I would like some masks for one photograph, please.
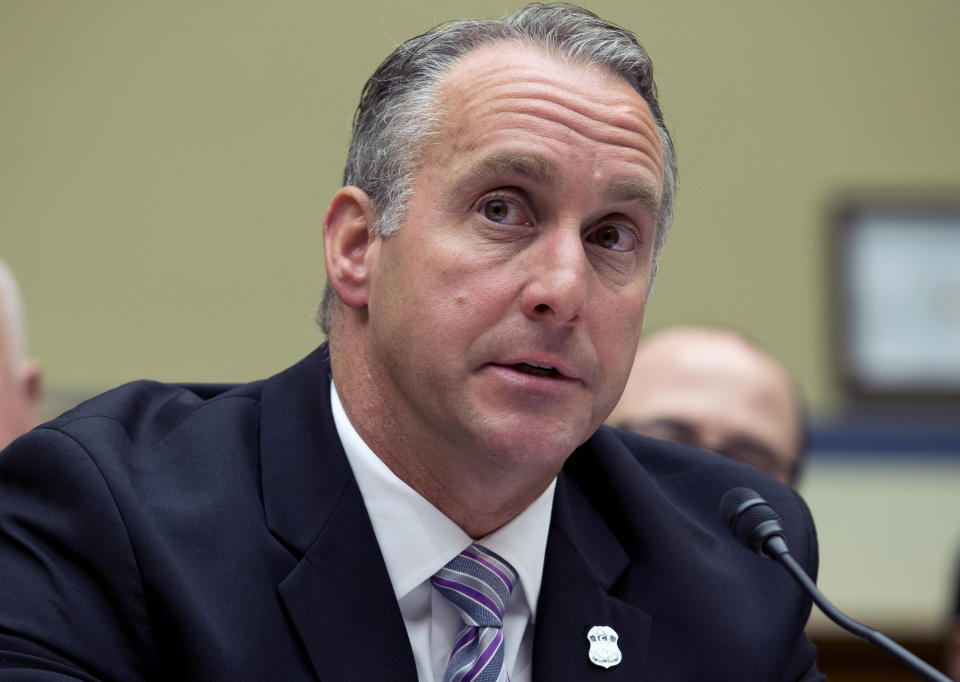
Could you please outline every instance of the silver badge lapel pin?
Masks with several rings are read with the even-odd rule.
[[[589,645],[589,658],[592,663],[603,668],[608,668],[618,665],[622,659],[622,655],[618,645],[619,636],[610,626],[592,626],[587,634]]]

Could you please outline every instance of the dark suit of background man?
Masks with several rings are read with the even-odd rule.
[[[573,6],[530,6],[502,20],[452,23],[399,46],[368,81],[358,108],[343,187],[332,197],[323,223],[328,286],[320,316],[330,342],[287,371],[264,381],[225,389],[135,383],[99,397],[18,440],[3,454],[0,499],[0,678],[20,679],[28,668],[87,679],[306,680],[440,680],[462,624],[455,608],[431,586],[430,576],[476,540],[511,564],[519,577],[503,621],[503,660],[511,680],[819,680],[813,649],[802,632],[811,605],[778,566],[738,545],[717,515],[718,501],[732,485],[754,486],[780,510],[799,562],[816,571],[816,542],[808,510],[797,495],[748,467],[697,450],[599,426],[617,401],[629,373],[658,252],[671,217],[676,173],[672,145],[657,102],[649,59],[631,34]],[[588,634],[595,625],[614,629],[622,661],[604,668],[591,655]]]

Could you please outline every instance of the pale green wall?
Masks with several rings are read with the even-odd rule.
[[[957,511],[960,487],[960,458],[926,458],[907,452],[900,458],[816,460],[804,477],[800,489],[817,522],[821,561],[818,584],[833,602],[851,616],[894,637],[938,637],[949,621],[960,567],[960,515]],[[837,635],[839,628],[818,612],[811,617],[810,630]]]
[[[276,2],[0,0],[0,253],[18,274],[28,305],[33,353],[45,363],[52,395],[90,391],[133,378],[236,380],[260,377],[292,363],[321,340],[311,318],[323,284],[320,226],[326,202],[337,187],[352,114],[363,80],[396,43],[438,21],[456,16],[500,14],[503,2]],[[836,402],[827,360],[824,210],[832,196],[850,187],[960,186],[960,4],[954,0],[814,0],[806,1],[590,2],[596,11],[636,30],[656,60],[664,108],[678,145],[681,171],[679,210],[647,319],[649,329],[680,321],[713,320],[744,328],[788,362],[818,408]],[[942,614],[956,522],[944,516],[959,471],[922,468],[915,474],[813,467],[803,484],[824,538],[823,577],[837,603],[878,624],[936,627]],[[920,532],[906,551],[885,529],[912,523],[903,510],[913,513]],[[862,531],[846,533],[853,499],[870,501]],[[892,555],[926,562],[887,561],[888,573],[863,571],[864,560]]]
[[[460,15],[496,15],[505,7],[502,2],[162,2],[1,1],[0,6],[0,254],[16,271],[28,302],[33,351],[47,366],[50,388],[87,390],[142,376],[170,379],[219,380],[255,378],[285,366],[321,340],[310,317],[323,283],[320,225],[326,201],[338,185],[350,118],[363,80],[394,44],[437,21]],[[831,195],[850,186],[960,185],[960,5],[953,0],[909,2],[738,2],[591,2],[592,9],[636,30],[656,60],[665,110],[679,149],[681,176],[679,210],[648,316],[648,329],[679,321],[710,319],[743,327],[788,361],[817,406],[834,399],[826,353],[823,210]]]

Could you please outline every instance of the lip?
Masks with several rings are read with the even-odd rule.
[[[521,356],[502,359],[489,363],[493,367],[514,373],[518,375],[532,379],[541,379],[547,381],[561,382],[566,381],[581,381],[580,373],[566,359],[545,355],[533,355],[529,356]],[[521,372],[515,365],[525,364],[543,367],[551,367],[557,372],[557,376],[543,376]]]
[[[525,395],[530,396],[537,395],[558,397],[562,395],[567,396],[571,390],[581,385],[581,381],[563,375],[547,376],[525,373],[512,366],[492,363],[486,366],[490,376],[496,376],[500,392],[506,390],[508,395],[514,390],[520,390]]]

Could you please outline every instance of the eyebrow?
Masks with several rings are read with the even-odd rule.
[[[733,454],[727,453],[745,453],[758,455],[763,459],[777,466],[781,465],[787,459],[773,448],[752,437],[744,437],[740,438],[736,438],[724,444],[720,452],[722,454],[733,457]]]
[[[613,425],[620,428],[644,435],[653,430],[660,429],[668,429],[681,433],[684,438],[698,438],[698,433],[696,427],[688,422],[682,420],[671,418],[663,418],[643,419],[634,417],[630,417],[621,420]]]
[[[660,194],[652,183],[643,179],[635,178],[621,178],[613,181],[606,194],[609,201],[616,202],[639,202],[646,206],[654,217],[659,216],[661,204]]]
[[[789,474],[793,463],[787,455],[751,436],[737,436],[720,445],[714,452],[729,458],[749,464],[767,473],[773,472]],[[696,425],[685,420],[666,417],[649,419],[627,418],[613,425],[642,435],[650,435],[658,429],[662,429],[674,432],[672,437],[667,440],[689,444],[700,449],[708,449],[701,441],[699,430]],[[769,468],[763,468],[743,459],[743,456],[755,455],[764,461]]]
[[[500,152],[484,158],[468,172],[462,184],[469,185],[483,182],[505,174],[512,174],[545,185],[555,184],[558,176],[557,170],[552,163],[541,157],[536,155],[513,152]]]

